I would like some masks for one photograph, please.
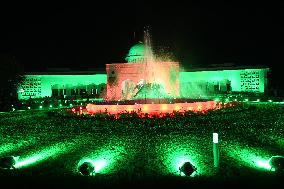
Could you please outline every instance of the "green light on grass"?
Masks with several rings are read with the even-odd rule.
[[[31,109],[29,106],[28,109]]]
[[[52,108],[54,106],[51,105],[48,107]]]
[[[197,173],[198,171],[198,174],[205,174],[205,173],[202,167],[199,162],[201,162],[200,155],[191,150],[189,151],[188,149],[180,148],[177,145],[177,148],[169,148],[164,150],[163,156],[165,159],[163,158],[162,161],[165,166],[166,166],[165,173],[168,174],[168,173],[173,174],[179,176],[186,176],[178,169],[186,162],[190,162],[193,166],[197,168],[197,171],[196,171],[189,177],[193,177],[197,175]]]
[[[40,109],[42,109],[42,106],[39,106]]]
[[[156,152],[158,156],[159,161],[161,161],[163,166],[160,167],[160,173],[164,175],[170,175],[168,174],[179,176],[183,176],[179,169],[182,164],[186,162],[190,162],[197,170],[190,177],[201,176],[212,176],[214,173],[214,168],[208,165],[212,164],[212,159],[208,158],[208,154],[203,152],[199,149],[204,147],[204,144],[202,144],[198,141],[189,136],[187,137],[173,137],[170,141],[166,138],[159,143],[161,145],[156,147]]]
[[[1,144],[0,147],[0,155],[14,151],[16,151],[24,146],[26,146],[30,143],[34,143],[35,141],[34,139],[30,139],[28,140],[18,140],[17,143],[11,143]]]
[[[62,107],[62,104],[58,105],[61,107]]]
[[[270,100],[267,101],[272,102],[271,98]]]
[[[228,154],[229,155],[236,160],[241,162],[245,165],[249,167],[258,169],[263,170],[270,170],[271,167],[269,166],[268,161],[269,158],[264,158],[270,156],[262,151],[262,150],[254,148],[252,149],[243,148],[243,146],[233,145],[231,145],[231,147],[226,149],[226,150]]]
[[[272,169],[271,168],[271,166],[269,164],[269,160],[256,160],[255,162],[257,167],[262,168],[268,170]]]
[[[74,106],[72,105],[74,104],[69,104],[70,107]]]
[[[29,158],[27,158],[23,160],[16,163],[15,167],[18,168],[24,167],[29,165],[32,164],[36,163],[38,161],[43,160],[45,156],[40,154],[41,155],[36,155]]]
[[[215,102],[219,102],[220,101],[219,98],[215,98],[214,100]]]
[[[234,101],[237,101],[237,99],[234,99]]]
[[[0,155],[4,154],[5,153],[15,150],[16,147],[15,146],[13,143],[8,143],[10,144],[2,144],[0,147]]]
[[[69,150],[70,150],[70,148],[66,148],[66,144],[62,143],[63,144],[57,144],[48,148],[44,149],[43,150],[36,153],[34,153],[30,155],[25,158],[20,157],[20,160],[16,163],[15,167],[18,168],[20,168],[33,165],[41,162],[48,159],[48,158],[53,157],[53,158]]]
[[[117,166],[115,166],[116,162],[122,158],[121,153],[125,153],[125,151],[124,147],[117,146],[115,147],[111,146],[107,146],[107,147],[100,149],[102,150],[97,150],[90,154],[86,155],[78,162],[76,170],[77,171],[80,165],[81,165],[85,162],[89,162],[93,164],[95,168],[95,172],[98,173],[98,172],[104,174],[114,170],[113,169]]]
[[[225,102],[228,102],[230,100],[227,98],[226,97]]]
[[[247,102],[248,100],[249,99],[245,99],[243,100]]]

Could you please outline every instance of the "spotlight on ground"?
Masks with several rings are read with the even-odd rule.
[[[271,166],[271,170],[276,171],[274,172],[279,172],[284,171],[284,157],[282,156],[272,156],[269,160],[269,165]]]
[[[15,169],[15,165],[17,162],[19,158],[19,156],[5,156],[7,157],[2,157],[0,160],[0,168],[3,169]]]
[[[180,168],[179,166],[179,170],[184,174],[187,176],[193,175],[192,174],[193,172],[197,170],[198,169],[189,162],[185,162]]]
[[[85,162],[79,166],[79,169],[80,173],[86,176],[93,175],[95,172],[95,166],[90,162]]]

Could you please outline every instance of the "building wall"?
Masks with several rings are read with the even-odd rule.
[[[107,99],[112,100],[119,100],[123,99],[122,86],[123,82],[128,80],[132,82],[135,86],[140,82],[138,81],[144,80],[148,83],[152,83],[161,80],[164,87],[166,93],[172,96],[179,96],[179,64],[176,62],[159,62],[155,63],[149,63],[146,67],[145,64],[138,63],[124,64],[126,63],[112,64],[106,64],[106,70],[108,78],[107,87]]]
[[[71,89],[78,89],[80,93],[80,89],[86,89],[87,94],[91,94],[95,86],[103,83],[104,85],[106,82],[106,74],[97,74],[93,75],[27,75],[23,85],[19,88],[18,97],[20,99],[36,98],[47,97],[52,97],[52,89],[62,89],[63,95],[71,96]]]
[[[268,68],[262,68],[258,69],[250,69],[228,70],[207,71],[185,72],[180,72],[180,92],[181,96],[186,96],[194,90],[202,95],[206,95],[207,93],[214,92],[215,88],[214,86],[218,85],[220,92],[224,92],[228,90],[228,86],[230,86],[230,91],[235,92],[245,92],[264,93],[266,89],[267,85],[267,74]]]
[[[244,69],[228,70],[206,71],[180,72],[179,75],[179,92],[181,97],[193,97],[195,95],[206,95],[209,93],[216,93],[216,86],[219,92],[226,92],[230,85],[230,91],[235,92],[248,92],[263,93],[266,91],[267,83],[267,74],[268,68],[261,68],[259,69]],[[19,88],[18,97],[19,99],[38,98],[47,97],[45,96],[52,97],[52,89],[59,89],[63,95],[72,96],[71,91],[75,89],[80,93],[80,89],[85,89],[87,94],[92,94],[96,88],[100,93],[102,89],[98,89],[98,84],[107,85],[107,74],[77,75],[43,75],[31,74],[26,76],[26,79],[23,85]]]

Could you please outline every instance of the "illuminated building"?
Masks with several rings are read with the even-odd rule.
[[[122,100],[135,98],[139,91],[139,87],[148,83],[157,83],[161,86],[163,93],[159,94],[158,98],[168,97],[187,98],[191,98],[211,96],[217,94],[226,94],[234,92],[238,93],[245,92],[250,92],[260,94],[264,94],[267,89],[267,73],[270,68],[262,67],[222,67],[194,69],[185,71],[180,68],[179,63],[175,62],[165,61],[157,62],[154,64],[147,60],[147,46],[139,43],[131,47],[125,59],[128,63],[120,63],[106,64],[106,72],[86,71],[74,72],[70,71],[37,73],[27,73],[25,81],[18,91],[18,99],[41,98],[45,97],[68,98],[76,97],[83,98],[104,98],[110,100]],[[146,97],[151,99],[151,96]]]

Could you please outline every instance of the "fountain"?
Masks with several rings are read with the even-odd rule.
[[[213,101],[202,101],[198,102],[187,99],[187,101],[182,102],[179,98],[179,62],[165,61],[160,57],[156,57],[153,52],[150,35],[147,29],[144,32],[144,43],[140,42],[132,47],[125,59],[128,63],[120,63],[106,64],[107,80],[107,90],[105,98],[105,104],[88,104],[86,108],[89,114],[93,114],[101,112],[106,112],[112,114],[116,114],[124,112],[138,112],[155,114],[158,113],[170,113],[174,111],[180,111],[184,112],[189,110],[194,111],[201,111],[215,108],[217,104]]]

